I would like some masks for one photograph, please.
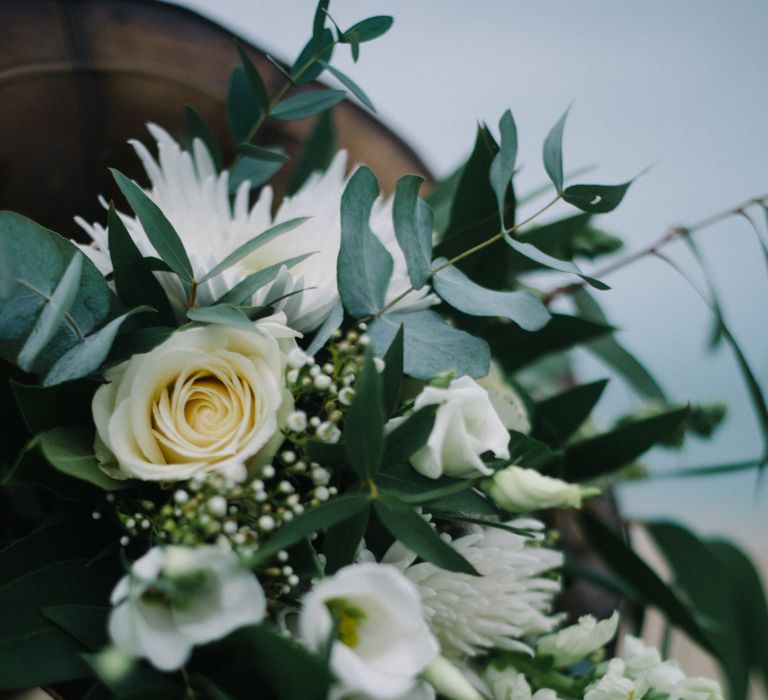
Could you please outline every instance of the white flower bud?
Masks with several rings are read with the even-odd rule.
[[[226,515],[227,511],[227,501],[223,496],[217,495],[208,499],[207,504],[207,508],[210,513],[217,517],[222,517]]]
[[[483,486],[497,505],[509,512],[528,512],[544,508],[557,507],[581,507],[582,491],[580,486],[541,474],[538,470],[524,468],[517,466],[511,466],[497,472],[492,478],[485,482]]]
[[[585,658],[605,645],[615,635],[619,619],[618,613],[614,612],[610,618],[598,621],[591,615],[581,616],[576,624],[565,628],[557,632],[540,637],[536,645],[537,653],[543,656],[552,656],[555,667],[564,667],[569,666]],[[622,661],[622,674],[624,665]]]
[[[305,412],[298,410],[290,413],[286,420],[286,424],[289,429],[294,432],[301,432],[306,429],[307,423],[307,416]]]
[[[314,385],[316,389],[323,391],[327,390],[332,384],[332,379],[328,375],[320,374],[314,378]]]
[[[451,700],[483,700],[483,696],[472,686],[455,665],[442,656],[438,656],[423,670],[422,677],[441,695]]]

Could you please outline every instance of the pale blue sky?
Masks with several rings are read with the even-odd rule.
[[[623,235],[631,248],[651,242],[671,224],[689,223],[768,190],[768,4],[760,0],[644,0],[474,0],[331,0],[331,14],[343,27],[371,14],[393,14],[396,24],[387,36],[363,47],[356,66],[343,50],[333,61],[366,89],[384,122],[407,139],[439,176],[451,172],[470,148],[477,119],[494,125],[505,108],[512,108],[520,132],[521,191],[539,184],[545,179],[540,160],[541,141],[569,102],[574,101],[565,136],[566,168],[596,163],[595,181],[621,182],[651,164],[655,166],[635,184],[619,210],[601,218],[600,225]],[[649,259],[606,280],[614,287],[598,297],[616,325],[624,329],[621,338],[654,372],[672,397],[699,402],[725,400],[731,415],[715,441],[694,443],[683,453],[654,452],[653,465],[695,466],[751,458],[760,450],[759,434],[741,380],[727,348],[712,355],[703,350],[711,320],[699,299],[662,263]],[[753,533],[768,526],[768,495],[751,474],[707,480],[667,481],[628,487],[621,492],[626,512],[642,516],[676,515],[701,531],[741,537],[748,527]],[[745,223],[734,218],[703,233],[698,239],[712,264],[731,324],[761,380],[768,385],[765,306],[768,278],[758,247]],[[197,10],[283,58],[292,59],[308,36],[314,0],[185,0],[179,3]],[[633,395],[615,380],[601,403],[600,417],[605,421],[637,405]],[[600,365],[579,356],[584,378],[606,376]],[[668,250],[677,259],[686,259],[680,244]]]

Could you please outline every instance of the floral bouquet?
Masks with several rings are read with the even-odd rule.
[[[391,197],[382,196],[374,172],[328,151],[329,108],[350,95],[372,107],[358,85],[329,63],[334,46],[347,45],[356,60],[362,45],[386,32],[392,19],[372,16],[343,31],[320,0],[308,45],[286,73],[285,87],[271,98],[245,49],[230,84],[229,117],[238,156],[224,169],[220,148],[198,113],[188,107],[189,132],[179,142],[158,126],[148,125],[158,153],[132,142],[148,178],[145,187],[112,171],[127,206],[105,201],[105,224],[77,220],[93,242],[79,246],[15,213],[0,213],[0,355],[12,371],[12,393],[31,439],[3,472],[6,497],[21,521],[0,553],[0,688],[54,687],[67,698],[435,698],[514,700],[713,700],[724,697],[716,682],[687,675],[632,633],[616,648],[619,613],[570,619],[556,601],[564,586],[582,580],[622,598],[630,631],[640,633],[644,607],[652,606],[722,663],[733,698],[744,697],[748,672],[761,669],[766,629],[765,599],[750,563],[732,545],[705,543],[673,523],[648,525],[678,578],[671,587],[632,550],[621,528],[596,507],[568,516],[610,486],[611,479],[639,470],[634,460],[656,443],[680,444],[686,432],[711,433],[723,413],[715,407],[669,406],[654,379],[610,336],[613,329],[586,288],[608,288],[572,261],[615,253],[622,241],[591,226],[592,216],[615,209],[631,185],[566,184],[561,149],[565,116],[551,130],[542,151],[553,194],[534,215],[518,221],[515,188],[517,133],[510,111],[501,116],[498,138],[483,126],[467,164],[423,199],[423,178],[404,174]],[[649,400],[648,409],[600,433],[589,418],[606,382],[562,386],[562,367],[535,362],[578,344],[587,344]],[[305,119],[319,115],[289,196],[275,202],[268,180],[288,160],[282,150],[258,144],[266,119]],[[715,604],[697,588],[704,563],[732,572]],[[563,534],[578,526],[600,564],[563,552]],[[576,278],[546,294],[534,289],[531,278],[550,269]],[[561,200],[581,211],[555,223],[528,225]],[[578,315],[551,313],[547,306],[561,294],[577,301]],[[756,603],[751,622],[718,610],[737,611],[741,595]],[[305,87],[327,70],[346,90]]]

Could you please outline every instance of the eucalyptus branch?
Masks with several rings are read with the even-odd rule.
[[[442,270],[486,248],[507,236],[516,232],[546,211],[561,199],[562,194],[558,194],[556,197],[529,217],[507,229],[503,229],[488,239],[457,255],[432,270],[427,280],[429,282]],[[388,303],[373,316],[378,317],[385,313],[416,289],[411,286]]]
[[[733,216],[746,216],[746,211],[749,207],[757,205],[765,205],[768,200],[768,193],[761,196],[751,198],[738,205],[705,218],[688,226],[672,226],[659,238],[646,247],[637,250],[595,272],[592,276],[600,279],[647,256],[656,254],[660,248],[677,239],[685,237],[714,225]],[[579,281],[564,286],[558,287],[545,294],[542,300],[545,305],[549,305],[556,297],[566,294],[573,294],[585,286],[585,281]]]
[[[288,80],[278,91],[272,99],[266,109],[262,110],[258,118],[247,134],[244,143],[252,143],[260,129],[266,120],[292,87],[296,85],[297,81],[303,76],[305,72],[317,62],[335,46],[338,42],[334,41],[332,45],[324,48],[312,56],[296,73],[289,76]],[[242,153],[238,152],[230,165],[230,171],[235,167],[242,157]]]

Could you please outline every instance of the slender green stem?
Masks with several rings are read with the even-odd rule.
[[[427,280],[430,281],[442,270],[486,248],[504,238],[505,235],[510,235],[529,223],[546,211],[560,200],[562,195],[558,194],[555,198],[536,212],[522,221],[507,229],[503,229],[488,239],[459,254],[448,260],[433,270]],[[363,320],[369,321],[380,316],[385,313],[411,293],[415,291],[415,287],[410,287],[403,292],[388,303],[373,316]]]
[[[569,698],[576,696],[581,697],[578,693],[578,682],[553,669],[543,668],[533,659],[526,656],[512,655],[505,657],[516,669],[522,673],[538,687],[550,689]]]

